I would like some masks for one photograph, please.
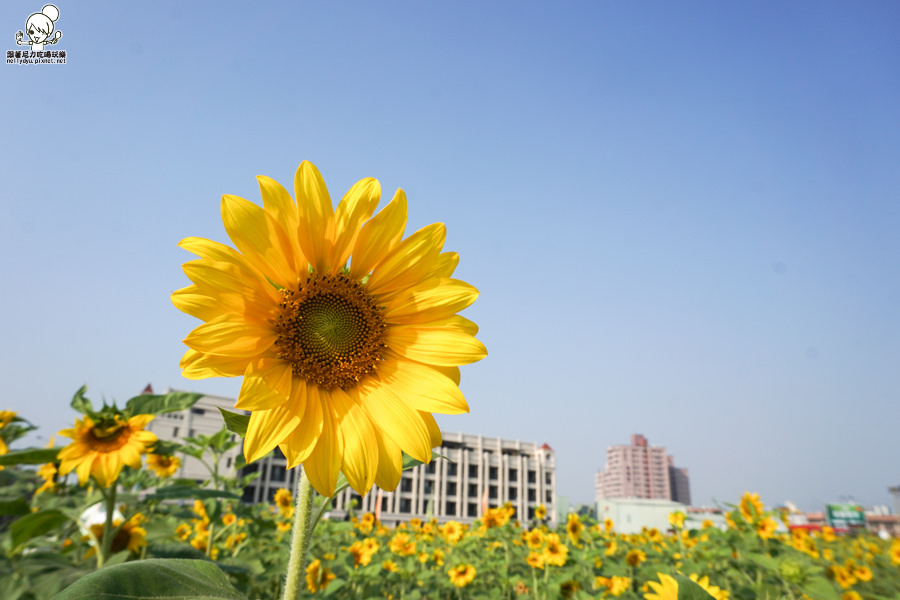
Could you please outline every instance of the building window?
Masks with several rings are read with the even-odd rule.
[[[286,470],[282,468],[278,468],[277,466],[273,465],[270,471],[270,480],[275,481],[281,482],[285,481],[286,474]]]
[[[255,494],[257,487],[249,486],[244,489],[242,497],[242,501],[247,504],[254,503],[256,499]]]
[[[436,465],[436,461],[431,461],[425,465],[425,472],[429,474],[434,474],[435,472]]]
[[[527,493],[528,501],[532,502],[536,501],[536,491],[533,489],[529,489]]]
[[[489,469],[489,479],[493,480],[497,480],[498,478],[498,468],[494,466],[490,466]]]
[[[446,494],[449,495],[456,495],[457,491],[457,486],[456,482],[447,482],[446,487]]]
[[[530,520],[535,518],[535,507],[533,506],[529,506],[527,510],[527,518]]]
[[[552,475],[550,472],[546,472],[545,475],[545,484],[548,485],[552,485]]]
[[[193,414],[200,415],[205,415],[206,411],[205,409],[200,408],[192,407],[190,412]]]
[[[471,478],[477,478],[478,476],[478,465],[474,464],[470,464],[468,467],[468,477]]]
[[[386,497],[382,497],[381,510],[383,512],[387,512],[388,510],[388,498]]]
[[[456,516],[456,501],[446,501],[446,507],[445,514],[449,516]]]
[[[478,507],[477,503],[467,503],[467,517],[478,517]]]
[[[178,437],[179,428],[178,427],[174,427],[173,430],[173,437],[176,438]]]
[[[401,479],[401,486],[400,484],[401,491],[406,492],[412,492],[412,480],[406,476]]]
[[[508,471],[508,478],[510,482],[517,482],[517,470],[511,467]]]
[[[498,497],[498,487],[495,485],[490,485],[489,488],[489,498],[492,499],[497,499]]]
[[[552,492],[549,490],[548,489],[545,493],[545,502],[550,503],[552,502]]]
[[[269,503],[274,502],[274,497],[277,490],[277,489],[273,488],[269,488],[267,495],[267,499]]]
[[[433,484],[434,484],[433,480],[427,479],[424,482],[424,488],[423,493],[426,494],[431,494],[433,491]]]
[[[447,466],[447,475],[449,476],[453,476],[457,475],[457,470],[458,468],[456,463],[448,463]]]
[[[533,484],[536,483],[536,472],[533,470],[528,470],[527,476],[527,480],[529,484]]]
[[[286,458],[282,451],[280,447],[276,446],[274,450],[274,457],[282,459]]]
[[[226,468],[230,468],[232,464],[232,457],[228,457],[226,460]]]
[[[510,487],[508,491],[508,499],[511,501],[517,500],[517,488],[514,487]]]
[[[478,488],[477,484],[469,484],[468,487],[468,497],[472,498],[473,497],[477,497],[478,493]]]
[[[401,498],[399,502],[399,513],[411,513],[411,500],[408,498]]]

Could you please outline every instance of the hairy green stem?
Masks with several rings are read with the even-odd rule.
[[[314,524],[311,518],[314,491],[304,469],[301,471],[297,489],[295,516],[292,534],[291,547],[283,600],[298,600],[302,593],[306,562]]]
[[[98,569],[103,567],[109,556],[111,549],[113,538],[113,524],[115,509],[115,504],[117,481],[112,485],[107,493],[103,492],[106,503],[105,507],[106,511],[104,528],[101,540],[100,549],[97,562]]]

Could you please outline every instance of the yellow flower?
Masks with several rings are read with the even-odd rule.
[[[161,478],[167,478],[173,476],[181,466],[181,460],[177,456],[156,454],[149,454],[147,458],[147,466],[151,469]]]
[[[617,549],[617,545],[615,540],[614,540],[607,543],[607,547],[605,551],[605,556],[612,556],[616,553]]]
[[[571,580],[567,580],[560,584],[560,593],[562,597],[567,599],[572,598],[575,593],[580,589],[580,585],[577,581]]]
[[[568,548],[560,542],[558,534],[551,533],[546,536],[546,544],[543,553],[544,563],[562,567],[565,564],[568,553]]]
[[[74,428],[60,431],[59,434],[70,438],[74,441],[61,450],[57,456],[60,461],[59,474],[63,476],[76,469],[80,485],[85,486],[91,474],[102,488],[108,487],[116,481],[124,465],[137,469],[141,469],[141,456],[157,439],[156,435],[150,432],[144,431],[144,427],[155,417],[151,415],[136,415],[125,421],[119,413],[104,418],[95,423],[89,416],[81,420],[76,419]]]
[[[692,574],[688,577],[701,587],[716,600],[730,600],[730,594],[727,590],[723,590],[716,586],[710,585],[709,582],[708,576],[699,577],[697,574]]]
[[[657,573],[659,583],[655,581],[650,581],[646,584],[652,589],[653,593],[644,593],[645,600],[678,600],[678,583],[674,578],[666,574],[661,573]]]
[[[891,544],[889,552],[891,560],[892,565],[900,565],[900,538],[895,538]]]
[[[127,549],[130,552],[136,554],[147,544],[146,537],[146,530],[138,525],[144,520],[143,514],[138,513],[124,523],[120,520],[114,521],[114,527],[119,527],[115,531],[113,539],[111,543],[111,552],[116,553]],[[92,533],[98,542],[102,540],[104,524],[93,524],[90,527]],[[96,548],[92,546],[85,554],[85,558],[89,558],[95,554]]]
[[[389,547],[392,552],[400,556],[410,556],[416,552],[416,542],[412,540],[408,534],[404,533],[396,533],[390,542]]]
[[[291,530],[292,526],[292,522],[289,520],[285,520],[283,521],[279,521],[276,523],[276,527],[279,532],[284,533]]]
[[[222,521],[225,526],[230,526],[236,522],[237,518],[235,514],[229,512],[222,516]]]
[[[464,531],[462,526],[459,522],[453,521],[447,521],[440,529],[441,535],[451,544],[456,544],[463,537]]]
[[[646,560],[646,553],[641,550],[635,549],[631,549],[626,555],[625,559],[627,564],[632,567],[636,567]]]
[[[460,564],[450,570],[449,575],[449,579],[456,587],[461,588],[465,587],[473,581],[476,574],[476,568],[470,564]]]
[[[746,492],[741,499],[739,506],[740,512],[746,521],[751,522],[757,519],[762,513],[764,507],[759,498],[759,495],[755,493]]]
[[[836,537],[833,529],[829,526],[823,526],[821,530],[822,538],[825,542],[831,542],[835,541]]]
[[[528,547],[533,550],[541,548],[544,542],[544,533],[539,529],[533,529],[524,533],[524,538]]]
[[[840,565],[836,565],[831,568],[831,571],[835,581],[844,589],[851,587],[858,582],[858,581],[852,570]]]
[[[275,491],[274,502],[282,516],[289,519],[293,516],[294,510],[294,506],[292,494],[288,489],[282,488]]]
[[[2,429],[8,425],[17,415],[18,413],[14,411],[2,410],[4,411],[0,411],[0,429]]]
[[[55,486],[57,468],[54,463],[47,463],[38,468],[37,473],[44,479],[44,483],[35,491],[35,496],[46,491],[52,490]]]
[[[336,576],[328,569],[322,566],[320,559],[315,559],[306,567],[306,576],[307,586],[310,592],[314,593],[320,590],[324,590],[328,585]]]
[[[544,504],[539,504],[535,509],[534,513],[534,517],[538,520],[544,520],[547,515],[547,510]]]
[[[862,596],[858,592],[854,591],[847,591],[841,595],[841,600],[863,600]]]
[[[186,523],[180,523],[176,528],[175,533],[178,538],[182,540],[187,540],[190,536],[193,530],[191,526]]]
[[[539,569],[543,569],[545,564],[545,556],[543,553],[531,552],[527,555],[526,561],[532,568]]]
[[[577,546],[580,536],[584,529],[584,525],[580,521],[579,516],[575,513],[570,513],[568,516],[568,521],[566,527],[568,538],[571,543]]]
[[[237,249],[201,238],[182,239],[181,247],[201,257],[183,267],[194,284],[171,295],[176,308],[205,321],[184,339],[189,349],[180,363],[185,377],[195,379],[219,376],[244,376],[236,408],[252,411],[244,443],[245,458],[251,463],[278,446],[286,455],[289,468],[302,464],[315,490],[331,497],[341,470],[354,490],[364,495],[375,482],[384,490],[395,490],[401,476],[403,452],[423,462],[430,462],[432,448],[441,444],[441,433],[431,413],[457,414],[469,411],[458,385],[459,366],[481,360],[487,353],[472,322],[456,314],[479,296],[475,287],[451,278],[459,255],[441,252],[445,237],[444,224],[432,224],[402,240],[407,214],[406,195],[399,189],[391,203],[370,219],[380,198],[380,184],[370,177],[357,182],[334,209],[322,176],[310,162],[301,163],[294,178],[295,201],[279,183],[259,176],[263,208],[237,196],[222,197],[223,226]]]
[[[773,535],[778,525],[776,521],[769,517],[767,517],[758,521],[756,527],[759,537],[764,540],[770,539]]]
[[[382,568],[387,571],[392,572],[396,572],[399,570],[397,565],[393,560],[387,559],[382,562]]]
[[[870,568],[865,566],[861,566],[859,567],[855,567],[853,571],[853,575],[859,580],[865,582],[869,581],[873,578],[873,574]]]
[[[685,514],[680,511],[669,513],[668,518],[669,523],[676,529],[682,529],[684,524]]]

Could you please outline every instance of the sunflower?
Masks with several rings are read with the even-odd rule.
[[[274,495],[274,502],[282,516],[289,519],[293,516],[294,510],[293,497],[290,491],[285,488],[279,488]]]
[[[632,549],[627,553],[625,558],[626,562],[629,566],[636,567],[646,560],[646,553],[641,550],[636,549]]]
[[[408,205],[401,189],[384,209],[371,218],[380,197],[380,184],[370,177],[355,184],[334,209],[323,179],[312,163],[302,162],[294,176],[295,201],[279,183],[259,176],[263,208],[237,196],[223,196],[222,213],[225,229],[237,249],[201,238],[183,239],[179,246],[201,257],[183,267],[194,284],[171,295],[177,308],[204,321],[184,339],[189,349],[181,361],[184,377],[244,376],[236,408],[252,411],[243,448],[248,463],[257,460],[278,446],[286,455],[289,468],[302,464],[315,490],[330,497],[341,470],[354,490],[364,495],[375,482],[383,489],[394,490],[401,479],[402,451],[421,462],[429,462],[432,448],[441,444],[441,434],[431,413],[460,414],[469,409],[458,387],[459,366],[485,358],[486,348],[474,337],[478,326],[456,314],[477,299],[477,289],[451,277],[459,258],[455,253],[441,252],[445,237],[444,224],[430,224],[403,240]]]
[[[540,520],[544,520],[547,515],[547,510],[544,504],[541,504],[536,507],[534,511],[534,515],[535,519]]]
[[[149,454],[147,458],[147,466],[157,474],[161,478],[167,478],[172,476],[177,472],[181,465],[181,460],[177,456],[158,454]]]
[[[333,579],[337,578],[329,569],[324,567],[319,559],[315,559],[306,567],[306,575],[307,587],[311,593],[315,593],[320,590],[324,590]]]
[[[678,600],[678,585],[677,580],[667,574],[657,573],[659,579],[659,583],[655,581],[649,581],[648,585],[654,592],[644,594],[645,600]]]
[[[130,553],[135,554],[139,552],[147,544],[146,537],[146,530],[140,526],[145,519],[141,513],[137,513],[127,521],[116,520],[113,527],[118,527],[111,542],[111,552],[116,553],[127,549]],[[90,526],[91,532],[96,540],[101,540],[104,532],[104,525],[102,524],[94,524]],[[97,550],[92,546],[85,554],[85,558],[92,556]]]
[[[450,570],[449,575],[449,579],[456,587],[461,588],[466,586],[474,580],[476,574],[476,570],[474,566],[470,564],[460,564]]]
[[[144,427],[155,417],[151,415],[138,415],[125,419],[121,414],[105,411],[99,415],[97,421],[87,416],[82,420],[76,419],[74,428],[60,431],[59,434],[70,438],[74,441],[61,450],[58,455],[60,462],[59,475],[65,475],[76,469],[80,485],[85,486],[91,474],[100,486],[106,488],[116,481],[124,464],[137,470],[141,468],[141,454],[146,453],[149,447],[158,440],[156,435],[150,432],[144,431]]]

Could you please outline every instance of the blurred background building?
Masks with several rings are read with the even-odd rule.
[[[597,500],[633,498],[671,501],[686,505],[691,503],[688,469],[675,467],[673,457],[667,454],[665,448],[660,446],[650,446],[643,435],[633,434],[630,445],[608,446],[606,467],[598,471],[595,478],[595,495]]]

